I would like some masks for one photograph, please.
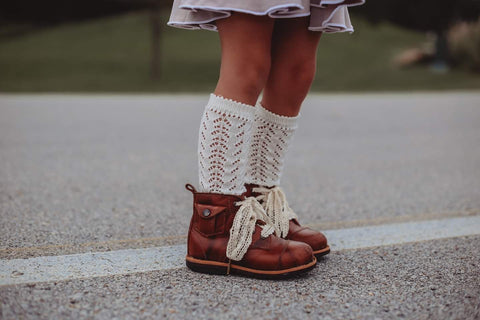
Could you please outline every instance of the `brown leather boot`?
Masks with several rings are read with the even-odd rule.
[[[295,274],[302,273],[313,268],[317,262],[311,247],[301,242],[285,240],[275,235],[273,227],[263,222],[265,218],[263,208],[254,197],[247,198],[238,196],[213,193],[198,193],[192,185],[187,184],[185,188],[193,193],[193,213],[188,234],[186,265],[194,271],[212,274],[227,274],[232,273],[255,277],[268,278],[281,278]]]
[[[269,219],[269,223],[275,226],[276,234],[286,239],[303,242],[311,246],[313,250],[313,254],[318,258],[329,253],[330,249],[324,234],[318,231],[313,230],[307,227],[302,227],[298,221],[298,217],[288,205],[283,192],[279,187],[264,187],[254,184],[245,184],[247,190],[244,195],[248,197],[252,196],[257,198],[264,208]]]

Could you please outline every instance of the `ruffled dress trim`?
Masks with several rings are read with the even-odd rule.
[[[167,25],[174,27],[186,29],[202,29],[214,31],[218,31],[216,25],[215,21],[221,19],[229,17],[233,11],[246,13],[256,15],[267,15],[272,18],[289,18],[310,16],[309,30],[329,33],[342,32],[353,32],[354,30],[350,20],[348,9],[351,6],[362,5],[366,0],[251,0],[174,0],[170,18]]]

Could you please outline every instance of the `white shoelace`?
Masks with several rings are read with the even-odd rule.
[[[272,188],[260,187],[253,188],[252,192],[261,193],[256,198],[257,200],[262,201],[262,205],[268,218],[267,222],[275,228],[276,235],[284,238],[287,236],[289,229],[289,220],[294,219],[298,219],[298,217],[295,213],[289,206],[284,193],[280,187],[277,186]]]
[[[249,197],[244,200],[235,203],[236,206],[240,206],[235,216],[230,232],[230,237],[228,242],[226,255],[230,260],[241,261],[252,241],[252,235],[254,231],[257,220],[261,220],[267,223],[261,226],[262,230],[261,233],[261,237],[265,238],[274,233],[275,230],[273,226],[268,224],[268,219],[262,206],[255,197]]]

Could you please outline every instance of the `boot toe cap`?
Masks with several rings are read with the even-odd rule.
[[[280,258],[281,267],[286,268],[293,268],[299,266],[305,265],[310,263],[314,260],[313,251],[311,247],[307,244],[302,242],[294,241],[289,240],[286,247]]]
[[[326,236],[322,233],[318,231],[313,230],[309,228],[303,228],[303,229],[288,237],[289,239],[303,242],[307,244],[315,251],[323,249],[327,247],[327,240]]]

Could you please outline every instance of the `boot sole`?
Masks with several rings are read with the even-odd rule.
[[[308,264],[287,269],[279,270],[262,270],[249,268],[232,264],[230,264],[230,274],[236,274],[250,277],[266,279],[277,279],[286,278],[306,272],[314,268],[318,259],[315,258]],[[216,261],[202,260],[187,256],[186,259],[186,263],[187,267],[196,272],[219,275],[227,275],[229,264]]]
[[[319,258],[329,253],[330,253],[330,247],[327,245],[328,246],[324,248],[313,252],[313,253],[317,259],[318,258]]]

